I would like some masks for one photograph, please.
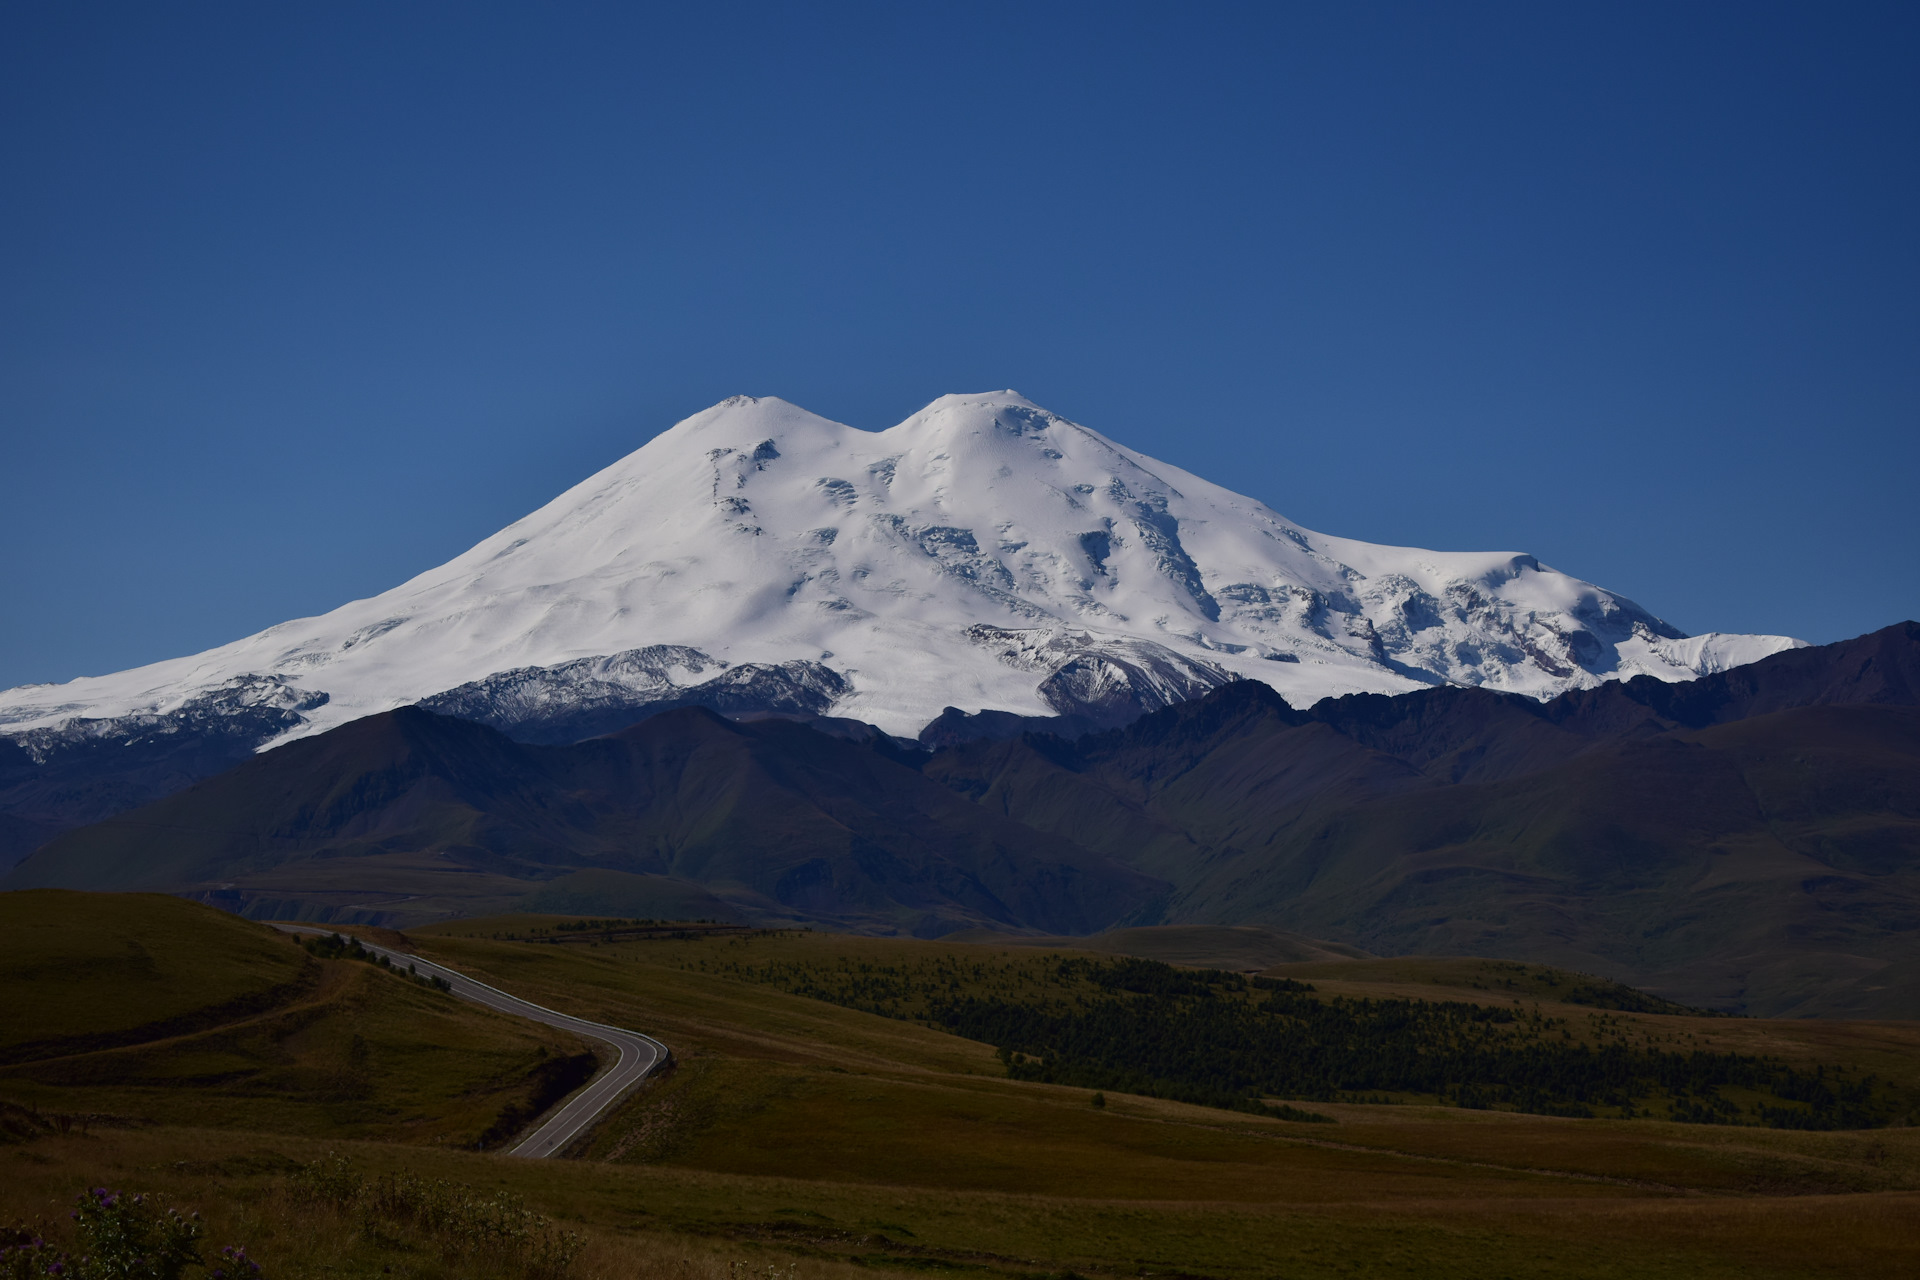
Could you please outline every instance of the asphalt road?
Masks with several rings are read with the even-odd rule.
[[[619,1055],[612,1068],[603,1068],[555,1113],[507,1152],[511,1156],[538,1158],[554,1156],[670,1056],[668,1046],[646,1035],[574,1017],[523,1000],[458,972],[418,957],[359,941],[367,951],[386,958],[404,972],[410,965],[423,976],[437,976],[448,982],[454,996],[567,1031],[615,1048]],[[332,929],[276,923],[272,927],[286,932],[325,936],[337,931]]]

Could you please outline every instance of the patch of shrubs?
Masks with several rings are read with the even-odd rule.
[[[1724,1017],[1731,1016],[1724,1011],[1688,1006],[1660,998],[1619,983],[1596,980],[1574,984],[1561,998],[1568,1003],[1616,1011],[1701,1017]]]
[[[201,1257],[202,1226],[198,1214],[183,1214],[173,1207],[156,1204],[149,1197],[96,1187],[82,1193],[71,1215],[76,1237],[70,1251],[22,1228],[0,1234],[0,1280],[60,1277],[64,1280],[179,1280],[191,1268],[206,1268],[211,1280],[241,1280],[262,1275],[259,1268],[247,1259],[244,1248],[227,1246],[212,1265]]]
[[[1050,957],[999,963],[948,958],[894,965],[845,957],[833,963],[722,964],[716,971],[876,1014],[921,1022],[998,1047],[1010,1077],[1103,1091],[1141,1094],[1298,1120],[1326,1118],[1264,1099],[1367,1102],[1414,1094],[1462,1107],[1573,1117],[1662,1114],[1684,1122],[1820,1129],[1875,1127],[1890,1120],[1881,1082],[1842,1071],[1799,1071],[1773,1059],[1730,1053],[1668,1050],[1604,1035],[1594,1044],[1574,1039],[1564,1020],[1515,1007],[1467,1002],[1321,996],[1307,983],[1175,966],[1140,958]],[[1594,1007],[1669,1012],[1680,1007],[1613,984],[1576,984],[1575,994]],[[1722,1091],[1757,1095],[1743,1108]]]
[[[1407,999],[1318,998],[1303,991],[1267,990],[1260,999],[1237,998],[1233,985],[1182,974],[1158,982],[1139,972],[1155,962],[1133,960],[1108,989],[1133,995],[1075,1005],[965,996],[933,1001],[929,1019],[959,1035],[997,1045],[1013,1078],[1130,1092],[1234,1109],[1258,1110],[1260,1096],[1331,1101],[1360,1094],[1421,1094],[1476,1108],[1500,1107],[1538,1114],[1590,1118],[1597,1108],[1636,1108],[1648,1098],[1669,1098],[1672,1119],[1696,1123],[1755,1123],[1804,1128],[1861,1128],[1885,1122],[1874,1102],[1874,1079],[1801,1071],[1753,1055],[1637,1048],[1619,1042],[1590,1045],[1557,1033],[1558,1020],[1495,1006]],[[1723,1096],[1722,1089],[1748,1090],[1772,1097],[1751,1116]]]
[[[579,1234],[561,1229],[508,1192],[481,1190],[440,1179],[428,1180],[406,1173],[364,1175],[348,1158],[335,1155],[305,1166],[289,1180],[295,1203],[331,1208],[350,1219],[364,1235],[380,1239],[411,1238],[436,1250],[464,1275],[486,1272],[510,1274],[529,1280],[560,1280],[568,1274],[586,1241]]]
[[[404,971],[385,955],[369,950],[356,938],[344,937],[337,932],[325,937],[310,940],[303,943],[306,949],[318,958],[333,960],[351,960],[369,963],[410,979],[421,986],[445,993],[451,992],[451,983],[446,979],[434,974],[420,974],[411,963]]]

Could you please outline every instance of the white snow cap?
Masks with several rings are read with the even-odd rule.
[[[501,672],[657,645],[687,645],[727,664],[819,660],[845,676],[853,688],[832,711],[910,735],[947,706],[1051,714],[1035,688],[1059,642],[1153,644],[1234,675],[1266,681],[1296,706],[1352,691],[1400,692],[1438,683],[1479,685],[1541,697],[1638,673],[1682,681],[1801,644],[1784,636],[1682,635],[1622,597],[1513,553],[1446,553],[1363,543],[1306,531],[1262,504],[1126,448],[1011,391],[943,396],[895,427],[875,434],[833,422],[777,398],[734,397],[695,415],[449,562],[387,592],[199,654],[102,677],[0,691],[0,732],[60,724],[72,718],[157,714],[243,676],[279,677],[279,687],[330,697],[295,734],[311,733]]]

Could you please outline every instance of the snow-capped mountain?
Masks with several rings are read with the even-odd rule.
[[[1241,677],[1265,681],[1297,706],[1352,691],[1397,692],[1437,683],[1480,685],[1541,697],[1638,673],[1676,681],[1752,661],[1800,642],[1771,636],[1684,636],[1627,599],[1513,553],[1445,553],[1375,545],[1306,531],[1262,504],[1131,450],[1008,392],[943,397],[892,429],[873,433],[834,423],[776,398],[736,397],[695,415],[458,557],[387,592],[199,654],[115,674],[0,692],[0,731],[35,757],[77,741],[151,736],[218,722],[257,746],[417,701],[549,741],[618,727],[649,707],[697,700],[727,710],[833,714],[910,736],[949,706],[1113,721]]]

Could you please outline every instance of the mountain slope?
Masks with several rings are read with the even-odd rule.
[[[739,725],[699,708],[664,713],[618,735],[567,747],[525,746],[483,726],[407,708],[363,719],[269,753],[158,803],[58,838],[17,867],[0,886],[153,889],[197,894],[253,914],[419,918],[466,889],[466,908],[588,882],[606,892],[609,877],[683,901],[700,885],[719,911],[763,921],[804,921],[869,930],[936,934],[979,925],[1078,933],[1099,929],[1147,906],[1166,886],[1099,855],[987,813],[878,750],[779,719]]]
[[[264,754],[172,798],[55,839],[0,884],[189,891],[255,914],[422,918],[543,900],[590,913],[655,914],[637,903],[674,902],[673,911],[935,934],[973,926],[1077,934],[1117,921],[1272,926],[1386,953],[1479,954],[1560,963],[1650,985],[1673,997],[1764,1012],[1910,1016],[1920,958],[1920,625],[1908,623],[1837,645],[1792,651],[1679,687],[1646,677],[1542,701],[1476,688],[1332,699],[1300,711],[1262,683],[1243,681],[1077,741],[1030,733],[922,754],[840,722],[729,721],[698,707],[662,713],[618,734],[560,748],[524,745],[488,728],[412,709],[380,714]]]
[[[925,772],[995,812],[1118,855],[1176,885],[1166,916],[1179,922],[1271,925],[1353,943],[1383,953],[1484,954],[1560,962],[1647,984],[1679,998],[1741,1005],[1755,1011],[1913,1016],[1910,975],[1920,963],[1920,625],[1908,623],[1837,645],[1785,653],[1681,687],[1638,679],[1539,703],[1475,689],[1330,700],[1302,713],[1257,685],[1241,684],[1073,744],[1043,737],[972,743],[935,754]]]
[[[1630,601],[1516,554],[1447,553],[1385,547],[1308,532],[1261,504],[1130,450],[1008,392],[942,398],[894,428],[873,434],[831,422],[777,399],[736,398],[696,415],[450,562],[386,593],[198,655],[108,676],[0,692],[0,725],[42,756],[79,737],[123,737],[134,722],[172,715],[236,681],[270,682],[301,698],[301,733],[442,694],[462,715],[520,728],[587,704],[620,714],[687,700],[691,689],[746,700],[767,679],[811,704],[909,736],[949,705],[1045,715],[1090,711],[1114,721],[1194,695],[1234,677],[1264,680],[1298,706],[1332,695],[1457,683],[1545,696],[1636,673],[1680,680],[1754,659],[1793,643],[1778,637],[1683,636]]]

